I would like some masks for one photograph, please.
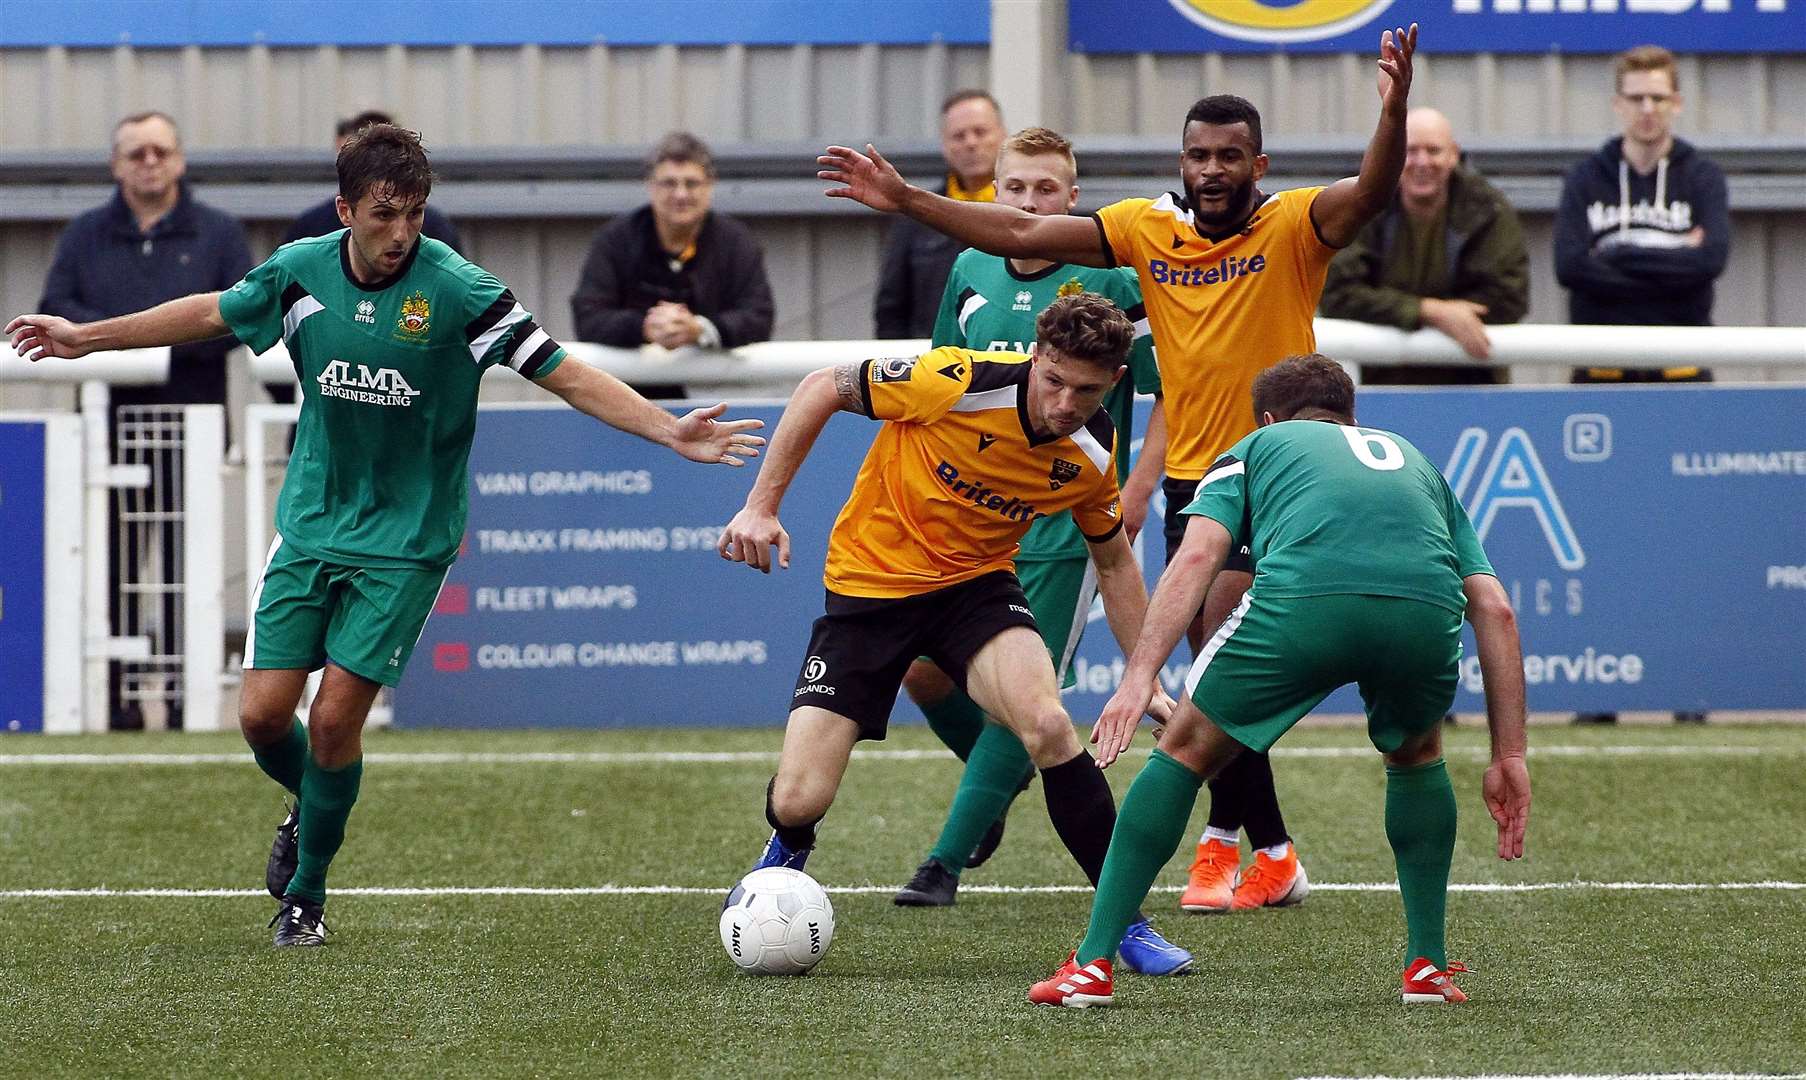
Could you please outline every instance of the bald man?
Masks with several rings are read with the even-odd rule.
[[[1434,108],[1420,107],[1408,112],[1406,161],[1392,206],[1368,224],[1332,261],[1319,310],[1323,315],[1395,326],[1408,331],[1430,326],[1455,340],[1474,362],[1455,366],[1362,366],[1362,381],[1368,384],[1491,384],[1505,381],[1505,371],[1487,366],[1491,348],[1484,325],[1516,322],[1526,314],[1528,299],[1528,261],[1522,230],[1514,210],[1497,189],[1461,163],[1461,152],[1448,118]]]

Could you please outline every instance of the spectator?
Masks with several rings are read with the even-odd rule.
[[[58,239],[39,310],[83,322],[125,314],[193,293],[228,289],[252,267],[244,229],[235,219],[194,199],[184,181],[185,161],[176,122],[163,112],[147,111],[126,116],[115,126],[110,161],[117,188],[112,200],[75,218]],[[173,347],[168,381],[155,386],[114,386],[111,399],[116,407],[226,402],[225,356],[237,343],[229,337]],[[139,529],[121,529],[116,516],[109,534],[124,541],[109,552],[113,633],[123,635],[120,588],[122,565],[137,566],[150,555],[136,546]],[[122,666],[116,662],[110,666],[110,725],[122,729],[142,728],[144,716],[137,702],[121,700]],[[174,593],[162,598],[160,629],[165,636],[174,634],[176,623]],[[160,545],[163,581],[175,583],[176,544]],[[153,473],[152,486],[169,485],[174,477],[165,469]],[[176,643],[165,640],[152,647],[158,654],[175,650]],[[178,705],[168,717],[170,727],[182,726]],[[166,467],[174,462],[171,454],[157,458]],[[146,627],[128,618],[134,633]]]
[[[1475,361],[1488,361],[1491,349],[1484,325],[1518,322],[1528,307],[1528,257],[1518,216],[1500,191],[1464,164],[1447,117],[1433,108],[1414,108],[1407,116],[1406,162],[1392,204],[1331,261],[1320,309],[1327,316],[1388,325],[1408,330],[1432,326],[1457,342]],[[1498,384],[1505,381],[1503,369],[1468,364],[1434,366],[1363,365],[1362,382],[1384,385]]]
[[[1726,268],[1730,238],[1726,182],[1721,168],[1672,132],[1682,105],[1675,56],[1664,48],[1641,45],[1616,57],[1614,108],[1623,134],[1607,141],[1597,153],[1566,171],[1555,227],[1554,243],[1557,278],[1569,291],[1570,321],[1577,324],[1710,325],[1714,279]],[[1574,382],[1710,382],[1712,372],[1697,365],[1660,368],[1577,368]],[[1612,723],[1616,713],[1579,713],[1578,723]],[[1704,712],[1676,711],[1676,722],[1704,722]]]
[[[957,241],[910,218],[898,216],[887,236],[874,303],[875,333],[879,339],[931,338],[945,284],[962,246]],[[944,184],[936,191],[953,199],[992,202],[995,196],[994,177],[997,155],[1006,133],[998,104],[983,90],[967,89],[954,92],[941,108],[941,139],[943,156],[949,170]]]
[[[648,205],[609,223],[596,233],[571,302],[577,335],[580,340],[622,347],[651,343],[671,350],[692,344],[703,348],[729,348],[770,339],[774,306],[759,243],[745,224],[711,210],[715,173],[709,149],[700,138],[685,132],[672,132],[659,141],[649,160],[647,174]],[[647,398],[681,398],[684,388],[674,384],[637,385],[636,389]]]
[[[297,240],[326,235],[346,227],[339,214],[335,195],[326,199],[300,214],[291,224],[281,242],[286,244]],[[429,204],[425,210],[422,233],[447,244],[460,254],[464,254],[462,240],[450,218]],[[395,124],[393,118],[381,110],[366,110],[337,123],[334,144],[335,157],[351,135],[375,124]],[[286,382],[264,383],[265,389],[274,402],[291,405],[297,399],[294,383]],[[292,430],[290,436],[291,448],[294,438]]]

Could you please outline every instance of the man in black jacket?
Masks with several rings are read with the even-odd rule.
[[[693,134],[675,131],[661,139],[648,161],[649,204],[604,226],[595,236],[571,300],[576,333],[580,340],[630,348],[649,343],[672,349],[693,345],[705,348],[730,348],[771,338],[774,306],[759,244],[746,225],[711,210],[715,172],[707,145]],[[680,384],[636,385],[645,398],[678,398],[684,395]]]
[[[904,216],[895,219],[888,233],[874,299],[875,334],[880,339],[932,338],[945,283],[963,246],[951,238]],[[996,157],[1006,134],[998,104],[987,92],[967,88],[948,96],[941,109],[941,135],[943,155],[949,171],[938,193],[962,201],[993,201]]]
[[[1566,172],[1555,228],[1554,245],[1558,281],[1570,290],[1570,321],[1577,324],[1662,325],[1710,325],[1714,282],[1727,263],[1730,235],[1726,181],[1721,168],[1672,132],[1682,104],[1674,55],[1664,48],[1640,45],[1615,60],[1615,108],[1623,133]],[[1712,372],[1697,365],[1660,368],[1576,368],[1574,382],[1710,382]],[[1616,713],[1581,713],[1577,723],[1611,723]],[[1704,712],[1676,711],[1676,722],[1704,722]]]
[[[74,218],[58,240],[38,310],[83,323],[126,314],[186,295],[228,289],[249,271],[253,261],[239,221],[194,199],[184,182],[185,159],[175,121],[162,112],[148,111],[126,116],[114,129],[110,166],[118,188],[109,203]],[[111,399],[115,407],[226,403],[225,355],[238,343],[228,336],[172,348],[168,381],[154,386],[114,386]],[[177,652],[175,593],[164,594],[160,602],[141,596],[132,601],[135,618],[119,611],[120,592],[111,590],[114,634],[142,633],[160,616],[153,653]],[[122,581],[122,562],[138,568],[152,558],[143,528],[120,529],[116,520],[109,533],[120,540],[110,552],[110,582]],[[122,697],[122,664],[110,664],[111,727],[142,728],[144,721],[139,703]],[[151,499],[160,500],[173,479],[174,456],[162,455],[156,459],[163,467],[153,472]],[[161,582],[176,582],[177,544],[159,544]],[[172,705],[168,725],[181,727],[181,708]]]

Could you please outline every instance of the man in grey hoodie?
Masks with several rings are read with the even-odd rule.
[[[1570,321],[1579,324],[1658,325],[1710,325],[1714,280],[1726,267],[1730,238],[1726,180],[1720,167],[1672,132],[1682,104],[1675,57],[1665,48],[1639,45],[1615,58],[1615,109],[1623,134],[1606,142],[1596,154],[1572,166],[1565,175],[1554,240],[1557,278],[1570,292]],[[1662,382],[1711,381],[1711,371],[1695,364],[1662,368],[1576,368],[1574,382]],[[1581,713],[1576,722],[1614,723],[1615,713]],[[1704,722],[1704,712],[1676,711],[1677,722]]]

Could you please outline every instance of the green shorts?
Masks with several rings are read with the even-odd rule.
[[[318,669],[328,661],[360,677],[392,688],[398,683],[450,569],[356,567],[326,562],[304,554],[277,536],[252,601],[255,611],[245,646],[245,669]]]
[[[1201,650],[1188,675],[1185,689],[1195,705],[1236,740],[1256,751],[1267,751],[1284,733],[1339,686],[1355,682],[1365,703],[1371,742],[1383,753],[1395,751],[1408,739],[1438,725],[1453,702],[1461,653],[1461,616],[1440,606],[1408,599],[1360,594],[1271,599],[1257,595],[1258,587],[1249,593]]]
[[[1041,635],[1053,660],[1060,687],[1069,688],[1076,684],[1072,660],[1085,629],[1097,588],[1096,571],[1088,557],[1066,559],[1017,561],[1016,571]]]

